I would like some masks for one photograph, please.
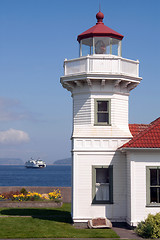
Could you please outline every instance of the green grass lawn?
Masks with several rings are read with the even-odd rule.
[[[62,204],[64,205],[60,208],[26,209],[13,209],[15,208],[9,209],[0,209],[0,238],[58,238],[118,238],[119,236],[111,229],[77,229],[72,225],[72,221],[70,213],[70,204]],[[20,216],[30,216],[28,217],[18,217]]]

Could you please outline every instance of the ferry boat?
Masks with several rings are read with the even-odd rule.
[[[46,167],[46,163],[42,160],[39,158],[36,160],[35,160],[31,158],[31,159],[26,162],[25,165],[26,168],[42,168]]]

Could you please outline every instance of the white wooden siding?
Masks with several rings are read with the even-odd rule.
[[[130,224],[134,226],[136,226],[138,222],[142,221],[143,220],[147,217],[149,213],[156,214],[154,213],[160,212],[160,207],[146,207],[146,166],[160,166],[160,152],[155,150],[156,151],[142,150],[138,150],[133,152],[132,152],[128,155],[127,156],[130,167],[131,175],[131,187],[130,185],[131,191],[131,202],[130,200],[131,206],[131,212],[129,215],[129,211],[127,211],[128,219],[130,218]],[[127,192],[128,196],[127,195],[128,201],[126,202],[129,202],[129,192]]]
[[[113,125],[119,126],[124,129],[128,128],[128,96],[116,95],[114,95],[112,99],[111,106],[112,112],[112,116],[111,114]]]
[[[127,198],[127,214],[126,221],[129,225],[131,221],[131,174],[130,159],[130,155],[127,151],[126,167],[126,182],[127,186],[126,190]]]
[[[73,123],[75,126],[78,125],[82,125],[91,124],[91,100],[89,96],[81,95],[76,95],[73,99]]]
[[[86,221],[94,217],[107,217],[114,221],[125,221],[126,217],[126,173],[125,156],[120,153],[115,154],[113,153],[103,154],[105,153],[93,153],[74,153],[74,186],[75,186],[73,190],[74,194],[73,201],[73,207],[74,211],[73,214],[73,218],[75,222],[81,222]],[[111,163],[113,166],[113,198],[114,204],[92,204],[92,165],[110,165]]]
[[[90,93],[82,94],[74,93],[73,96],[73,137],[122,137],[120,138],[126,137],[131,138],[131,134],[129,130],[128,123],[128,95],[117,94],[105,93],[101,93],[101,95],[98,91],[98,93]],[[95,99],[110,99],[111,101],[111,126],[95,126],[94,124],[95,110]],[[94,87],[94,91],[96,90]]]

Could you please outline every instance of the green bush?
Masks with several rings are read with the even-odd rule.
[[[145,221],[140,222],[137,227],[136,229],[136,233],[140,236],[144,238],[152,238],[157,239],[155,238],[160,238],[160,213],[158,213],[155,215],[149,214]]]
[[[23,187],[20,191],[20,193],[24,194],[25,195],[29,194],[28,193],[26,189],[24,188]]]

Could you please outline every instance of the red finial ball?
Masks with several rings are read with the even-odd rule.
[[[100,10],[96,15],[97,21],[98,23],[103,22],[104,15]]]

